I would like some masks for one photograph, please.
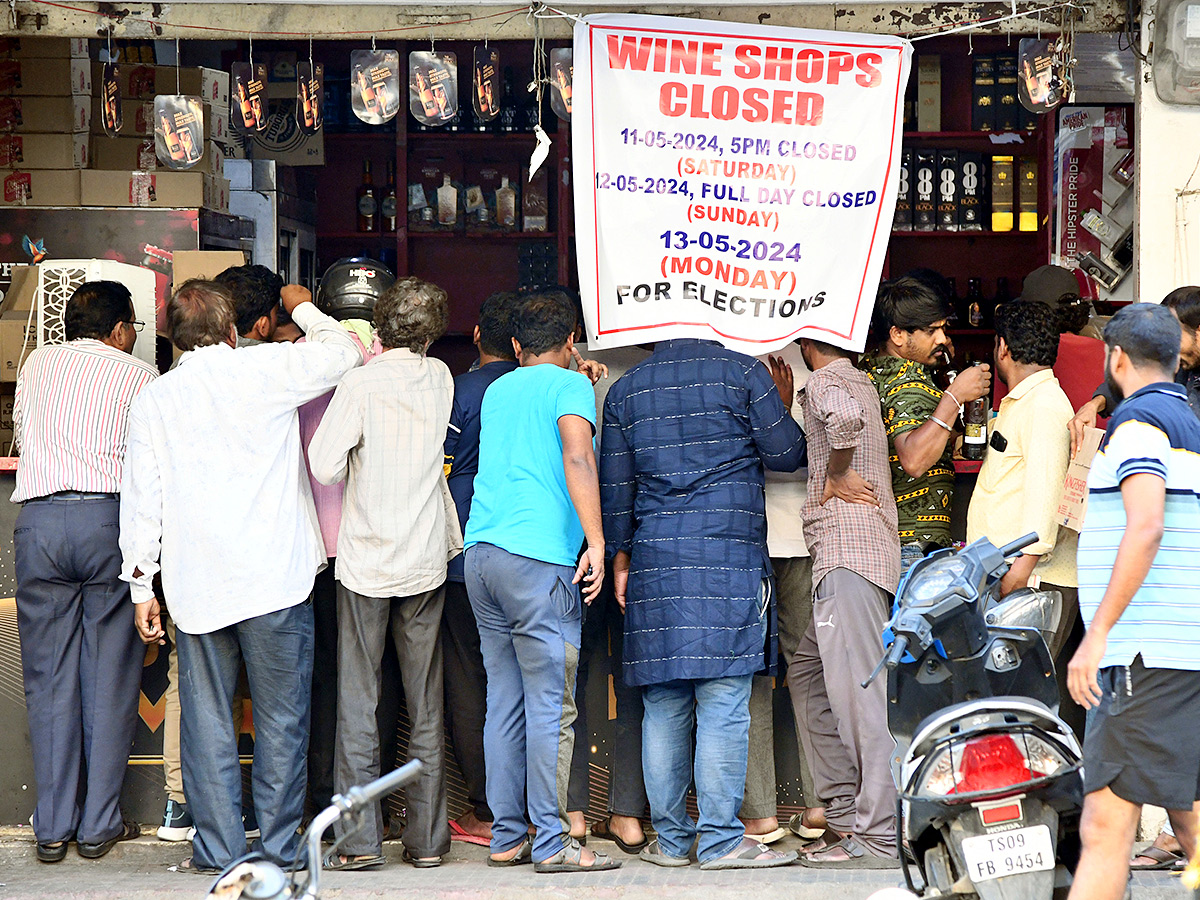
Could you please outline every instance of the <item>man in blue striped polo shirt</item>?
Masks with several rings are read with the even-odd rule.
[[[1185,388],[1173,382],[1180,351],[1179,323],[1167,308],[1138,303],[1121,310],[1105,327],[1106,380],[1118,403],[1088,478],[1088,507],[1078,546],[1079,599],[1088,632],[1068,668],[1068,686],[1075,701],[1092,710],[1084,742],[1084,808],[1081,829],[1083,851],[1070,895],[1071,900],[1119,900],[1125,893],[1130,855],[1142,804],[1166,807],[1183,851],[1191,857],[1196,845],[1196,801],[1200,799],[1200,606],[1194,598],[1200,571],[1200,423],[1189,408]]]

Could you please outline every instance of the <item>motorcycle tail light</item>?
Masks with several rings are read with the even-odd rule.
[[[964,740],[952,741],[939,747],[922,770],[921,780],[916,787],[916,797],[944,797],[982,792],[1011,792],[1022,788],[1031,782],[1054,774],[1069,764],[1062,752],[1045,740],[1024,732],[986,734]]]

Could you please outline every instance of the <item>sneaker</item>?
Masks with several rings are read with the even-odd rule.
[[[182,842],[192,840],[195,832],[193,825],[193,820],[186,808],[186,804],[168,800],[163,815],[162,823],[157,830],[156,835],[159,840],[167,842]]]
[[[246,838],[249,840],[259,838],[261,833],[253,807],[248,807],[242,816],[242,820]]]

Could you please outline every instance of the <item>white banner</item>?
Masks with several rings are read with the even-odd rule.
[[[572,127],[576,239],[581,292],[590,348],[601,349],[676,337],[706,337],[753,356],[774,350],[802,335],[855,350],[863,349],[890,233],[899,173],[903,96],[911,61],[911,45],[901,38],[639,15],[594,15],[579,21],[574,30],[574,113]]]

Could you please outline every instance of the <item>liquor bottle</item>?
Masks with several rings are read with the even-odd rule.
[[[430,118],[440,118],[440,108],[430,87],[426,71],[417,66],[414,70],[414,79],[417,85],[418,95],[424,114]]]
[[[253,130],[257,129],[257,117],[244,83],[239,79],[237,83],[238,106],[242,120],[243,127],[248,130]]]
[[[501,187],[496,190],[497,223],[506,230],[516,230],[516,197],[515,190],[511,187],[507,176],[501,176]]]
[[[996,281],[996,291],[992,305],[993,312],[1002,305],[1011,301],[1012,299],[1011,291],[1007,277],[998,277]]]
[[[572,111],[572,83],[570,73],[565,64],[560,61],[554,64],[554,73],[564,107],[569,115]]]
[[[984,459],[987,437],[987,399],[981,397],[966,404],[963,411],[964,435],[962,449],[964,459],[978,461]]]
[[[177,134],[167,115],[163,113],[160,117],[163,133],[164,141],[167,148],[168,154],[172,160],[182,161],[186,158],[186,154]]]
[[[972,328],[980,328],[984,326],[985,307],[986,303],[982,291],[982,280],[976,276],[968,279],[967,292],[963,299],[964,317],[966,325]]]
[[[452,185],[450,175],[443,174],[443,185],[437,189],[437,220],[439,225],[446,226],[453,226],[457,223],[458,201],[458,189]]]
[[[370,79],[361,66],[355,66],[354,75],[356,83],[365,111],[372,113],[376,113],[377,101],[374,89]]]
[[[189,163],[195,163],[201,158],[202,152],[197,146],[193,138],[191,127],[186,126],[178,132],[178,137],[183,150],[185,160]]]
[[[501,104],[499,119],[500,124],[499,128],[502,133],[511,133],[517,131],[517,113],[516,98],[514,90],[512,68],[506,66],[504,70]]]
[[[487,116],[492,112],[489,101],[489,95],[487,89],[488,80],[484,76],[483,66],[477,63],[475,67],[475,88],[477,99],[478,110],[482,116]]]
[[[387,185],[380,203],[380,213],[382,221],[382,230],[386,233],[394,233],[397,229],[397,205],[395,159],[389,159],[387,169]]]
[[[959,312],[959,299],[957,291],[957,281],[955,276],[950,276],[946,278],[949,294],[945,299],[951,312],[950,323],[951,327],[964,327]]]
[[[378,210],[378,202],[372,176],[370,159],[363,159],[363,177],[362,182],[357,192],[357,230],[364,233],[373,232],[377,229]]]
[[[535,129],[540,123],[541,119],[538,94],[536,91],[526,91],[524,102],[522,106],[519,130],[529,133],[533,133]]]

